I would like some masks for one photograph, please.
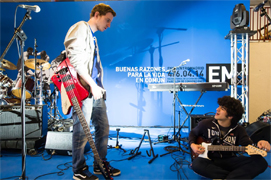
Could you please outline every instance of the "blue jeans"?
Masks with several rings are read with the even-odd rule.
[[[108,119],[106,111],[106,105],[104,99],[101,99],[95,100],[92,98],[88,98],[84,100],[83,99],[82,111],[89,126],[91,126],[90,122],[92,119],[92,125],[94,126],[95,130],[95,145],[101,159],[106,160],[109,130],[109,126]],[[73,122],[73,129],[72,152],[73,172],[75,172],[81,169],[86,165],[86,161],[84,155],[84,149],[87,142],[87,139],[77,115],[75,111],[73,111],[73,116],[72,114]]]

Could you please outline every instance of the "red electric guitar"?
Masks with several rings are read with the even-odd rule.
[[[56,72],[52,77],[51,79],[56,86],[57,86],[61,93],[66,95],[69,102],[65,101],[66,105],[65,104],[66,109],[66,113],[70,112],[72,105],[76,111],[78,117],[82,126],[91,148],[94,155],[94,157],[105,179],[113,179],[110,174],[110,171],[108,167],[109,163],[101,160],[95,145],[88,125],[81,109],[82,105],[81,101],[88,97],[89,93],[89,91],[80,83],[79,78],[80,78],[75,70],[71,64],[68,58],[66,58],[57,68]]]

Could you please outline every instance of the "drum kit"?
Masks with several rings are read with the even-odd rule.
[[[37,74],[36,84],[34,80],[31,76],[25,76],[25,99],[26,105],[48,105],[48,109],[50,109],[50,112],[47,112],[51,119],[57,119],[56,116],[62,118],[57,108],[57,101],[58,90],[55,85],[53,93],[52,93],[49,85],[46,89],[44,84],[50,85],[51,83],[50,79],[53,74],[53,71],[49,62],[41,59],[36,59],[36,65],[35,63],[35,59],[29,59],[25,61],[25,66],[31,69],[37,70],[36,74]],[[20,105],[22,96],[21,92],[22,86],[22,77],[18,76],[17,80],[14,81],[5,74],[5,69],[12,70],[17,70],[17,66],[7,60],[3,59],[0,63],[0,105],[9,105],[11,106],[16,105]]]

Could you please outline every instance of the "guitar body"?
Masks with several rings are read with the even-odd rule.
[[[205,146],[206,151],[202,154],[200,155],[196,154],[191,148],[191,154],[192,162],[195,158],[200,157],[201,157],[209,159],[208,156],[207,146],[212,144],[210,142],[205,140],[204,138],[200,137],[198,137],[196,141],[196,144],[201,144],[204,148]]]
[[[109,163],[101,160],[90,132],[90,128],[88,125],[83,113],[81,109],[82,105],[82,100],[83,100],[88,97],[89,93],[88,94],[89,91],[81,84],[76,71],[70,63],[69,59],[67,58],[59,65],[57,69],[56,74],[53,75],[51,79],[56,86],[58,87],[61,92],[61,93],[65,93],[66,99],[68,99],[70,103],[71,104],[67,104],[68,112],[70,111],[72,105],[76,112],[85,134],[87,138],[91,148],[94,155],[94,159],[96,160],[97,164],[105,179],[111,180],[113,179],[110,174],[110,171],[108,167]]]
[[[74,84],[76,91],[74,91],[75,95],[79,102],[81,108],[82,105],[82,100],[86,99],[88,97],[89,93],[89,91],[80,83],[78,74],[77,73],[74,68],[70,63],[69,59],[67,57],[57,68],[57,72],[61,70],[62,69],[69,69],[69,75],[72,77],[71,78],[67,80],[66,84]],[[74,106],[69,97],[68,99],[66,94],[65,93],[66,89],[63,89],[63,85],[62,78],[66,76],[68,74],[61,75],[59,74],[55,74],[50,78],[60,91],[61,93],[62,106],[62,110],[65,115],[69,114],[72,106]]]

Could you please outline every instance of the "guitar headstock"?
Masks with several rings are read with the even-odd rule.
[[[251,145],[248,145],[245,150],[249,155],[261,155],[263,157],[267,156],[267,152]]]

